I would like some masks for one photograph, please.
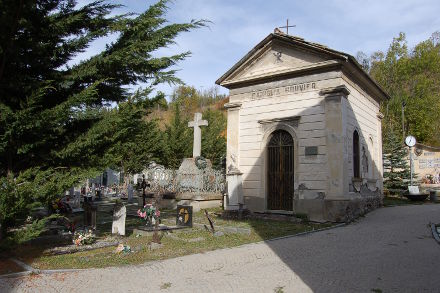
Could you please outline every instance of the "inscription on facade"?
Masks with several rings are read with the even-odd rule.
[[[316,83],[314,82],[310,82],[308,83],[304,83],[292,85],[281,87],[270,89],[256,91],[252,91],[252,95],[251,98],[252,100],[267,97],[276,96],[280,95],[284,93],[292,93],[301,92],[309,90],[316,89]]]
[[[419,169],[432,168],[440,168],[440,158],[434,159],[436,158],[430,158],[428,159],[420,159],[419,162]]]

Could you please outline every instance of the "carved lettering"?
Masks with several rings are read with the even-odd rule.
[[[294,93],[306,91],[311,90],[315,90],[316,88],[316,83],[314,82],[310,82],[308,83],[304,83],[291,85],[277,88],[262,90],[256,91],[252,91],[251,95],[251,99],[258,99],[266,97],[278,96],[282,93]]]

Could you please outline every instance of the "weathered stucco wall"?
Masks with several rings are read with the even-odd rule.
[[[234,123],[228,124],[228,152],[227,167],[236,166],[243,174],[243,182],[244,202],[249,209],[256,211],[266,211],[266,171],[264,163],[266,159],[266,143],[272,132],[284,125],[294,138],[295,144],[295,182],[293,182],[297,198],[314,197],[321,193],[328,194],[328,163],[326,137],[324,99],[319,93],[321,89],[340,85],[342,81],[338,72],[330,72],[298,78],[288,79],[281,82],[272,82],[231,90],[230,104],[240,104],[241,107],[228,110]],[[278,119],[299,116],[299,121],[291,122],[275,122],[263,124],[262,120]],[[318,155],[305,156],[305,146],[318,146]],[[231,146],[229,136],[238,135],[239,139],[237,145]],[[237,153],[239,157],[228,156]],[[239,113],[237,119],[235,110]]]
[[[312,220],[344,221],[380,205],[380,194],[382,190],[382,162],[381,115],[379,111],[379,101],[388,97],[362,70],[352,56],[277,31],[258,44],[216,82],[230,89],[230,100],[228,105],[228,138],[227,167],[229,176],[242,176],[242,185],[231,179],[231,190],[228,194],[229,203],[241,208],[244,203],[251,211],[258,212],[268,211],[267,202],[268,192],[267,187],[268,165],[267,144],[275,130],[281,129],[288,132],[293,137],[294,157],[294,180],[290,170],[284,174],[292,180],[293,196],[290,184],[286,193],[274,190],[283,196],[284,205],[271,205],[271,208],[283,208],[280,212],[307,213]],[[360,138],[360,175],[353,178],[353,130],[358,130]],[[242,186],[243,197],[234,203],[236,185]],[[294,205],[290,209],[291,198]]]
[[[344,82],[350,93],[347,99],[346,108],[347,116],[347,129],[344,150],[347,161],[348,177],[351,178],[354,176],[353,165],[353,132],[357,129],[360,139],[360,172],[363,184],[367,183],[370,189],[378,188],[382,192],[382,174],[383,176],[382,151],[381,116],[379,103],[367,93],[345,76],[344,77]]]

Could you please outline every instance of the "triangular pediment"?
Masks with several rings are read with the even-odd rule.
[[[281,44],[274,43],[258,56],[239,71],[231,77],[234,79],[245,79],[267,75],[270,76],[279,72],[284,72],[288,70],[292,70],[305,68],[329,60],[326,56],[319,56],[306,51],[297,49],[292,47],[284,46]]]
[[[346,74],[352,79],[381,99],[389,99],[389,97],[377,83],[363,70],[354,57],[346,53],[332,49],[320,44],[306,41],[301,38],[284,34],[276,28],[275,32],[269,35],[258,44],[231,68],[216,81],[216,84],[232,89],[263,82],[277,80],[291,76],[297,76],[337,70]]]
[[[216,82],[224,86],[258,79],[271,78],[280,74],[284,74],[327,65],[330,63],[336,63],[342,57],[331,54],[320,48],[315,48],[311,46],[306,46],[300,41],[296,42],[291,40],[287,41],[283,39],[279,39],[274,35],[270,35],[252,50],[229,71]]]

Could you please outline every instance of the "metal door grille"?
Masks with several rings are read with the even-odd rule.
[[[291,211],[293,207],[294,179],[294,145],[292,136],[287,132],[283,130],[278,130],[273,132],[268,145],[268,210],[284,210]]]

